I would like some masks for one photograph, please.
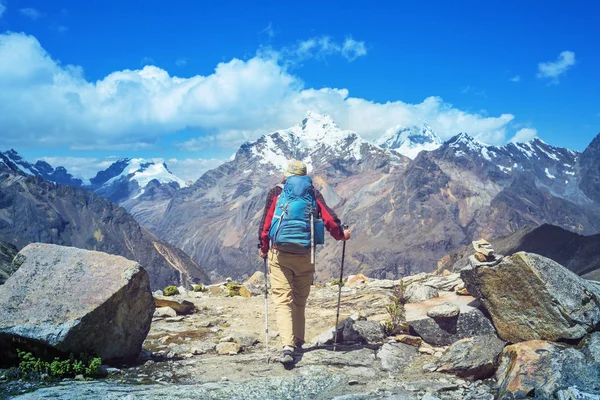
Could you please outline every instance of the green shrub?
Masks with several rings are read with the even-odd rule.
[[[237,283],[233,282],[227,284],[226,287],[228,290],[227,298],[228,297],[240,296],[240,291],[241,285]]]
[[[386,311],[389,315],[389,319],[385,321],[383,325],[386,335],[391,336],[402,332],[406,325],[405,304],[406,304],[404,283],[402,281],[399,287],[395,288],[394,294],[390,296],[391,303],[385,307]]]
[[[19,366],[14,378],[20,378],[28,380],[53,380],[71,377],[81,374],[88,376],[93,376],[99,373],[101,365],[101,358],[95,357],[83,356],[79,359],[75,359],[72,354],[67,360],[56,357],[50,362],[34,356],[29,352],[22,351],[17,348],[17,353],[19,360]]]
[[[207,290],[204,286],[200,285],[193,285],[193,291],[196,292],[206,292]]]
[[[334,286],[338,285],[339,287],[341,284],[342,288],[344,286],[344,282],[339,280],[340,279],[337,279],[333,280],[330,284],[330,286]]]
[[[166,296],[171,296],[179,294],[179,291],[177,287],[175,286],[168,286],[164,288],[163,293]]]

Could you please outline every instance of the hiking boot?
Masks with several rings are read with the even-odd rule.
[[[280,362],[284,364],[294,363],[294,348],[290,346],[284,346],[283,350],[280,356]]]

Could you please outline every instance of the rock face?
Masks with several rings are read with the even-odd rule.
[[[121,257],[98,252],[53,245],[35,243],[27,246],[17,256],[21,265],[17,272],[10,277],[0,292],[0,339],[3,349],[7,349],[15,338],[48,346],[61,352],[77,354],[84,352],[98,355],[104,360],[124,360],[137,357],[149,330],[155,306],[150,289],[148,275],[139,264]]]
[[[18,267],[13,262],[14,258],[18,252],[17,248],[9,243],[1,242],[0,240],[0,285],[5,283],[9,276],[15,272]]]
[[[381,362],[381,368],[385,371],[396,372],[401,372],[407,367],[418,352],[416,347],[403,343],[390,343],[388,344],[384,344],[378,352],[377,357]]]
[[[417,283],[413,283],[407,287],[405,293],[405,297],[406,301],[410,303],[421,302],[438,296],[439,294],[435,288]]]
[[[505,343],[495,336],[480,336],[472,338],[466,338],[452,344],[440,360],[440,366],[436,369],[440,372],[449,372],[468,379],[476,380],[490,378],[494,373],[496,368],[498,356],[502,352]]]
[[[600,393],[600,363],[597,358],[598,347],[593,345],[600,339],[600,333],[595,332],[590,339],[584,342],[581,350],[564,345],[546,341],[536,340],[518,343],[505,348],[501,356],[500,363],[496,376],[499,386],[499,399],[507,399],[531,397],[532,393],[537,398],[543,399],[552,398],[558,391],[576,387],[593,396],[575,398],[597,398]],[[596,357],[592,356],[596,351]]]
[[[579,339],[595,328],[600,321],[600,292],[591,284],[550,259],[531,253],[520,252],[504,259],[498,266],[490,267],[466,268],[460,273],[469,292],[483,302],[489,312],[500,337],[504,340],[513,343],[530,340],[546,340]]]

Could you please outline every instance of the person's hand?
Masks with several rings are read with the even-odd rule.
[[[344,229],[344,238],[343,240],[345,241],[350,239],[351,237],[351,233],[349,229]]]
[[[263,253],[261,249],[259,249],[259,257],[264,259],[266,258],[268,253],[264,252]]]

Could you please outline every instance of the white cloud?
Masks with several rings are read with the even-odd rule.
[[[179,67],[183,67],[187,65],[187,59],[185,58],[180,58],[176,60],[175,64]]]
[[[511,78],[510,79],[511,82],[520,82],[521,78],[520,75],[517,75]]]
[[[558,77],[563,74],[571,67],[576,64],[575,57],[575,53],[570,51],[562,51],[556,61],[550,62],[543,62],[538,64],[538,72],[537,77],[541,79],[546,78],[551,79],[553,83],[558,83]]]
[[[516,133],[510,140],[510,142],[515,143],[522,143],[527,142],[537,137],[537,131],[536,129],[528,128],[523,128],[516,132]]]
[[[34,8],[22,8],[18,10],[21,14],[35,21],[35,20],[39,19],[42,15],[40,11]]]
[[[73,149],[144,149],[153,147],[161,137],[188,128],[203,132],[202,138],[179,144],[180,148],[194,150],[219,146],[233,152],[242,143],[274,130],[289,127],[299,122],[308,110],[330,114],[341,128],[354,130],[368,139],[376,138],[391,127],[428,122],[444,139],[461,132],[466,132],[491,144],[499,144],[505,142],[506,128],[515,116],[507,113],[497,116],[462,111],[434,96],[416,104],[393,101],[381,103],[350,96],[348,89],[326,88],[307,88],[301,80],[282,65],[280,56],[275,52],[259,54],[245,61],[236,59],[218,64],[211,75],[179,78],[158,67],[146,66],[142,69],[116,71],[95,82],[86,81],[81,67],[62,64],[51,57],[34,37],[23,34],[0,34],[0,126],[2,130],[0,146],[20,148],[27,146],[67,146]],[[317,42],[308,48],[325,49],[332,42]]]
[[[145,56],[140,60],[140,64],[141,66],[145,66],[154,64],[154,59],[151,57]]]
[[[6,10],[6,6],[1,2],[0,3],[0,17],[1,19],[3,15]]]
[[[344,57],[350,61],[352,61],[361,56],[365,56],[367,53],[366,47],[364,41],[356,41],[350,37],[346,38],[342,46],[341,52]]]

